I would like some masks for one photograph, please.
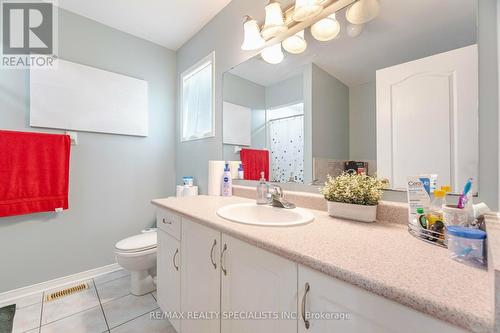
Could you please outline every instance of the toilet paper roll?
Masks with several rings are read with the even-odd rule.
[[[219,196],[221,195],[221,183],[225,165],[225,161],[210,160],[208,163],[208,195]]]
[[[198,194],[198,186],[189,186],[177,185],[176,194],[177,197],[193,196],[197,196]]]
[[[231,174],[231,178],[234,179],[238,179],[238,172],[239,164],[242,162],[238,161],[229,161],[229,163]]]

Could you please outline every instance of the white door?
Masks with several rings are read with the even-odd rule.
[[[465,333],[465,331],[426,315],[352,285],[300,265],[298,271],[298,288],[299,292],[298,305],[300,315],[298,326],[298,333],[328,333],[332,332],[353,333],[398,333],[402,332],[413,333],[429,332],[452,333]]]
[[[407,177],[411,175],[430,174],[438,174],[438,180],[441,185],[452,185],[453,191],[459,193],[468,177],[478,178],[478,64],[477,44],[376,71],[377,104],[377,172],[380,177],[388,178],[392,188],[406,189]]]
[[[162,311],[166,312],[170,314],[169,320],[178,333],[180,331],[180,320],[176,319],[176,315],[180,315],[180,293],[181,287],[180,280],[180,242],[159,228],[157,231],[158,236],[157,269],[157,287],[158,303]]]
[[[233,314],[239,318],[221,318],[221,333],[292,333],[297,331],[296,313],[297,309],[297,265],[287,260],[263,250],[222,234],[221,274],[222,285],[221,294],[221,310],[223,314]],[[293,317],[291,319],[282,320],[287,316]]]
[[[181,327],[183,333],[220,333],[220,318],[218,315],[220,311],[220,262],[219,264],[221,235],[219,232],[183,218],[182,223],[182,243],[181,247],[183,256],[182,260],[181,281],[181,309],[185,315],[192,314],[199,314],[198,318],[188,318],[186,317],[182,320]]]

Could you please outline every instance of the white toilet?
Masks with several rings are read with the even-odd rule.
[[[156,289],[156,273],[157,233],[155,228],[143,230],[141,234],[126,238],[118,242],[115,246],[115,256],[118,264],[131,273],[131,286],[130,292],[134,295],[144,295]]]

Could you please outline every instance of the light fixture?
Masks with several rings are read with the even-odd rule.
[[[246,15],[244,25],[244,41],[240,48],[243,50],[257,50],[265,45],[265,40],[261,37],[259,26],[256,20],[249,16]]]
[[[305,51],[307,47],[307,43],[304,38],[304,30],[302,30],[289,37],[283,41],[283,48],[288,52],[294,54],[299,54]]]
[[[338,0],[294,0],[294,6],[286,9],[285,16],[279,0],[268,0],[265,10],[265,21],[261,30],[258,22],[249,16],[245,16],[244,29],[244,41],[241,46],[241,50],[260,50],[261,58],[271,64],[277,64],[283,61],[284,57],[283,47],[289,54],[299,54],[307,50],[307,43],[304,37],[304,29],[310,26],[312,36],[319,41],[329,41],[340,35],[341,25],[336,18],[336,12],[329,15],[323,11],[323,6],[327,6],[325,10],[330,14],[334,10],[333,5]],[[348,22],[346,28],[346,34],[351,37],[357,37],[363,32],[365,24],[376,17],[380,11],[380,5],[379,0],[353,0],[347,8],[345,15]],[[274,39],[283,41],[265,48],[266,43],[271,44]],[[288,33],[288,29],[298,30],[303,29],[293,34]]]
[[[296,0],[294,9],[293,18],[294,21],[304,21],[317,15],[322,11],[323,7],[318,0]]]
[[[328,41],[333,39],[339,35],[341,29],[340,24],[336,19],[335,12],[327,17],[315,23],[311,27],[311,33],[314,38],[319,41]]]
[[[347,29],[347,35],[350,37],[354,38],[358,36],[363,32],[364,28],[364,24],[348,24]]]
[[[261,51],[261,55],[263,59],[267,62],[271,64],[277,64],[283,61],[284,57],[284,55],[281,48],[281,43],[278,43],[271,46],[265,48]]]
[[[278,2],[274,0],[270,0],[268,4],[265,8],[266,15],[265,18],[265,22],[264,26],[262,30],[262,35],[264,39],[268,39],[274,37],[288,29],[284,22],[283,14],[281,6]]]
[[[380,5],[378,0],[360,0],[349,6],[346,12],[346,18],[350,23],[357,24],[362,24],[366,23],[375,18],[378,14],[380,10]]]

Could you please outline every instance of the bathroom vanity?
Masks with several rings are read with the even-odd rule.
[[[409,235],[404,224],[382,222],[367,224],[331,218],[323,211],[310,210],[316,218],[311,224],[289,227],[274,227],[246,225],[225,220],[216,214],[218,208],[231,204],[253,202],[248,199],[237,197],[198,196],[152,200],[157,207],[158,241],[158,301],[162,310],[170,314],[171,322],[179,333],[226,332],[412,332],[489,332],[493,330],[492,293],[488,272],[472,268],[450,260],[446,250],[420,241]]]
[[[460,193],[468,177],[486,179],[479,175],[477,1],[453,1],[453,11],[446,7],[446,1],[390,1],[390,5],[383,1],[378,18],[362,27],[353,27],[346,19],[345,8],[325,20],[336,21],[343,27],[336,38],[321,42],[301,33],[285,36],[307,40],[307,48],[270,63],[265,55],[271,47],[281,54],[281,46],[276,39],[261,52],[224,72],[217,90],[222,96],[222,136],[220,153],[209,156],[242,169],[245,180],[260,180],[262,171],[266,180],[302,189],[323,183],[328,176],[337,176],[347,171],[382,177],[396,199],[403,201],[409,175],[436,174],[438,186],[448,186],[452,193]],[[407,230],[407,209],[397,223],[379,221],[367,224],[332,218],[324,211],[311,210],[315,220],[307,224],[283,227],[241,224],[221,218],[216,212],[223,206],[256,201],[237,197],[197,196],[154,200],[158,213],[158,302],[166,313],[182,314],[183,318],[170,317],[172,323],[181,333],[328,332],[356,333],[391,332],[492,332],[494,325],[493,274],[449,260],[447,250],[415,239]],[[221,174],[208,172],[211,183],[219,188]],[[245,211],[236,220],[266,215]],[[196,175],[202,185],[206,174],[201,163]],[[365,29],[362,34],[349,34],[350,28]],[[482,200],[477,183],[470,190]]]

